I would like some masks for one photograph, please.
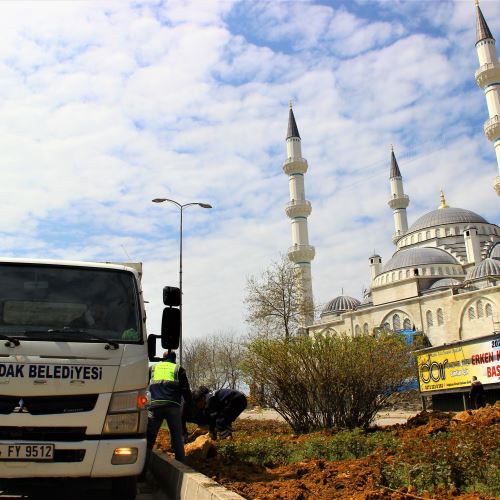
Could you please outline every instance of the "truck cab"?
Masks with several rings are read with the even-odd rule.
[[[123,499],[135,498],[135,480],[143,468],[146,455],[148,352],[145,311],[140,279],[141,266],[137,265],[21,259],[0,259],[0,478],[80,477],[89,478],[111,478],[116,495]]]

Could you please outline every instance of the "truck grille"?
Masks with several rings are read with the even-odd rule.
[[[40,415],[84,412],[93,410],[97,401],[98,395],[93,393],[92,395],[49,396],[34,397],[32,396],[4,396],[0,395],[0,414],[10,414],[14,412],[23,413],[29,413],[33,415]]]
[[[49,442],[66,441],[82,441],[85,439],[86,427],[9,427],[5,426],[0,428],[0,440],[12,440],[35,441],[45,441]]]

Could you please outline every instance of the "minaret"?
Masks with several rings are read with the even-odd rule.
[[[301,140],[294,115],[291,101],[290,103],[288,129],[286,140],[287,150],[287,158],[283,165],[283,170],[289,177],[290,202],[286,206],[285,210],[287,215],[291,220],[292,232],[292,246],[288,251],[288,257],[295,265],[298,272],[303,300],[303,327],[310,325],[314,319],[311,268],[311,263],[315,255],[315,249],[309,243],[307,219],[312,210],[310,202],[305,199],[304,176],[308,168],[307,160],[302,157],[301,146]]]
[[[388,202],[389,207],[393,210],[395,229],[392,239],[394,243],[408,230],[408,226],[406,209],[409,204],[409,197],[404,193],[401,173],[392,146],[391,148],[391,160],[390,179],[391,197]]]
[[[484,132],[487,138],[494,143],[498,167],[500,171],[500,66],[497,55],[495,41],[479,6],[479,0],[476,0],[476,17],[477,21],[476,30],[476,46],[479,62],[479,68],[475,73],[476,82],[485,92],[487,106],[489,115],[489,119],[484,123]],[[500,195],[500,174],[493,179],[493,185],[498,195]]]

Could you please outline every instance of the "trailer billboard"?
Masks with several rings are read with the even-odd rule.
[[[500,383],[500,332],[493,335],[426,349],[417,352],[418,375],[420,392],[425,393],[437,391],[441,392],[450,390],[470,387],[472,376],[476,376],[484,385]]]

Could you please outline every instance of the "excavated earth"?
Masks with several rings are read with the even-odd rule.
[[[216,444],[204,436],[197,438],[196,443],[186,444],[187,464],[247,499],[274,500],[303,500],[307,499],[326,500],[337,498],[362,499],[366,500],[381,499],[444,498],[464,499],[494,498],[476,493],[462,493],[455,491],[436,491],[432,494],[425,492],[417,494],[410,488],[392,489],[383,485],[382,472],[384,466],[395,460],[394,451],[379,448],[369,456],[357,459],[336,461],[315,459],[273,467],[263,467],[232,457],[226,458],[216,451]],[[444,430],[449,437],[446,444],[448,453],[453,453],[461,444],[459,436],[466,432],[476,432],[487,427],[496,436],[500,435],[500,402],[496,406],[458,413],[421,412],[406,423],[385,427],[379,431],[390,433],[400,439],[403,447],[405,442],[417,443],[423,454],[436,435]],[[234,424],[234,442],[277,436],[285,443],[297,443],[315,437],[331,435],[335,431],[327,431],[298,436],[294,435],[285,424],[271,420],[238,419]],[[168,431],[161,430],[157,442],[157,447],[166,452],[170,451]],[[498,439],[478,444],[484,453],[498,449]]]

